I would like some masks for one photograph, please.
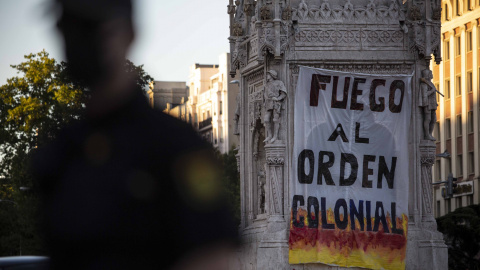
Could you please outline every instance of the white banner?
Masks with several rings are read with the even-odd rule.
[[[294,145],[290,185],[291,218],[289,259],[291,264],[316,262],[347,267],[362,267],[374,269],[405,269],[406,240],[408,219],[408,139],[411,105],[411,75],[367,75],[301,67],[295,96],[294,123]]]

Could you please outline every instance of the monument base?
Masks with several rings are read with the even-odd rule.
[[[437,231],[432,231],[425,229],[420,229],[410,226],[408,232],[406,264],[406,270],[427,269],[431,269],[444,270],[448,269],[448,250],[443,239],[443,234]]]

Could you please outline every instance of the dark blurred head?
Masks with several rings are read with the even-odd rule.
[[[64,37],[66,57],[70,67],[72,75],[90,85],[110,79],[118,75],[119,67],[123,69],[123,64],[129,47],[133,39],[134,35],[132,21],[132,5],[130,0],[55,0],[59,5],[62,12],[58,22],[58,26]]]

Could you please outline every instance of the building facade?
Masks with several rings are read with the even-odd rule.
[[[150,104],[152,108],[157,109],[162,111],[167,108],[167,102],[175,106],[182,103],[182,99],[188,98],[188,88],[185,82],[156,81],[153,82],[149,84],[149,89],[147,92],[147,96]]]
[[[437,65],[432,61],[431,65],[433,70],[433,82],[436,87],[444,96],[437,94],[438,109],[436,113],[437,120],[434,132],[438,154],[448,151],[451,157],[443,158],[437,156],[433,168],[433,182],[445,181],[450,173],[458,179],[458,186],[452,198],[445,198],[445,185],[436,185],[433,189],[433,197],[436,217],[442,216],[460,207],[479,203],[480,196],[479,189],[480,164],[479,155],[479,92],[480,78],[479,73],[480,51],[480,1],[474,0],[442,1],[441,49],[443,61]]]
[[[300,157],[294,155],[295,131],[295,102],[300,66],[305,66],[352,73],[377,74],[412,74],[412,101],[410,109],[412,114],[409,130],[408,147],[401,150],[409,152],[409,178],[401,180],[408,181],[408,230],[405,263],[405,269],[447,269],[447,249],[442,234],[438,232],[432,205],[432,166],[435,161],[436,146],[434,141],[430,140],[424,130],[424,106],[416,97],[422,92],[423,74],[431,68],[430,60],[433,54],[436,62],[440,64],[441,20],[441,1],[431,0],[399,1],[375,0],[349,0],[329,1],[307,0],[273,1],[231,1],[228,7],[230,18],[231,74],[238,74],[240,83],[240,145],[237,159],[240,174],[241,208],[240,234],[244,237],[244,246],[239,254],[238,269],[286,270],[297,269],[311,270],[332,269],[330,265],[312,262],[289,265],[290,246],[289,237],[292,226],[293,209],[301,205],[307,208],[303,217],[307,222],[311,210],[307,201],[299,203],[293,199],[291,182],[300,167],[293,166],[293,160]],[[288,95],[279,98],[283,103],[279,108],[277,122],[279,126],[278,138],[274,140],[267,135],[272,131],[271,115],[265,104],[265,98],[271,88],[272,81]],[[318,209],[314,209],[315,222],[321,218]],[[319,89],[326,90],[318,81]],[[305,241],[305,246],[314,247]],[[333,267],[337,269],[348,269],[343,267]]]
[[[187,103],[186,103],[184,98],[183,97],[180,103],[181,104],[177,104],[167,103],[167,106],[163,112],[164,112],[172,116],[188,123],[192,123],[192,120],[189,113],[188,112]]]
[[[190,90],[190,94],[186,103],[188,120],[200,134],[204,139],[208,141],[222,153],[226,153],[233,147],[238,146],[238,137],[234,135],[235,123],[236,98],[239,92],[237,84],[230,83],[235,78],[229,78],[228,73],[230,66],[230,57],[228,53],[224,53],[219,56],[219,65],[213,65],[195,64],[190,67],[190,73],[188,85]]]

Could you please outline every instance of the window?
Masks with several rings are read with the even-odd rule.
[[[455,90],[455,94],[458,96],[462,94],[462,87],[461,80],[461,76],[457,76],[455,80],[455,85],[456,89]]]
[[[474,160],[474,152],[469,152],[468,155],[468,161],[467,159],[468,165],[467,164],[468,173],[470,174],[474,174],[474,168],[475,170],[474,163],[475,165]]]
[[[455,37],[455,56],[459,56],[461,53],[461,41],[460,36],[456,36],[458,37]]]
[[[434,137],[435,137],[437,142],[440,141],[440,123],[438,121],[435,123],[434,130]]]
[[[455,5],[456,9],[456,13],[459,17],[460,16],[463,14],[463,9],[461,0],[457,0],[455,1],[456,7]]]
[[[463,176],[463,159],[462,155],[457,155],[457,165],[456,163],[457,171],[457,177]]]
[[[461,208],[462,206],[462,197],[457,197],[456,200],[456,208]]]
[[[444,15],[444,19],[446,20],[450,20],[449,15],[449,13],[448,4],[445,4],[444,7],[445,14]]]
[[[450,139],[451,137],[451,123],[450,118],[446,118],[448,119],[445,119],[445,139]]]
[[[456,132],[457,136],[461,136],[462,134],[462,115],[460,114],[456,116]]]
[[[473,195],[474,194],[469,194],[471,195],[467,195],[467,205],[472,205],[474,204]]]
[[[440,205],[441,205],[439,200],[437,200],[436,203],[436,217],[440,217],[441,213],[440,209]]]
[[[449,60],[450,58],[450,48],[449,44],[450,46],[449,40],[446,40],[444,43],[444,54],[445,60]]]
[[[473,133],[474,129],[473,112],[474,111],[471,111],[467,112],[467,132],[469,133]]]
[[[451,212],[451,206],[450,199],[446,199],[445,202],[445,213],[447,214]]]
[[[450,99],[450,80],[446,80],[445,83],[445,97],[446,99]]]
[[[467,72],[466,83],[466,88],[468,93],[474,92],[473,91],[473,76],[471,71],[469,72]]]
[[[467,5],[466,10],[473,10],[474,7],[473,6],[474,0],[467,0]]]
[[[472,40],[472,31],[467,31],[466,34],[466,51],[468,52],[472,51],[473,47]]]
[[[445,174],[447,178],[448,176],[452,171],[451,164],[451,159],[445,159]]]
[[[438,102],[440,102],[440,95],[437,91],[436,96],[437,103]],[[437,84],[439,83],[435,84],[435,88],[438,90],[440,90],[439,84]]]
[[[214,144],[217,144],[217,135],[215,127],[213,130],[213,136]]]
[[[222,110],[223,106],[222,105],[222,101],[220,101],[219,104],[219,112],[221,116],[222,114]]]
[[[436,178],[437,179],[440,181],[441,181],[441,164],[440,160],[436,160],[435,162],[435,166]]]

